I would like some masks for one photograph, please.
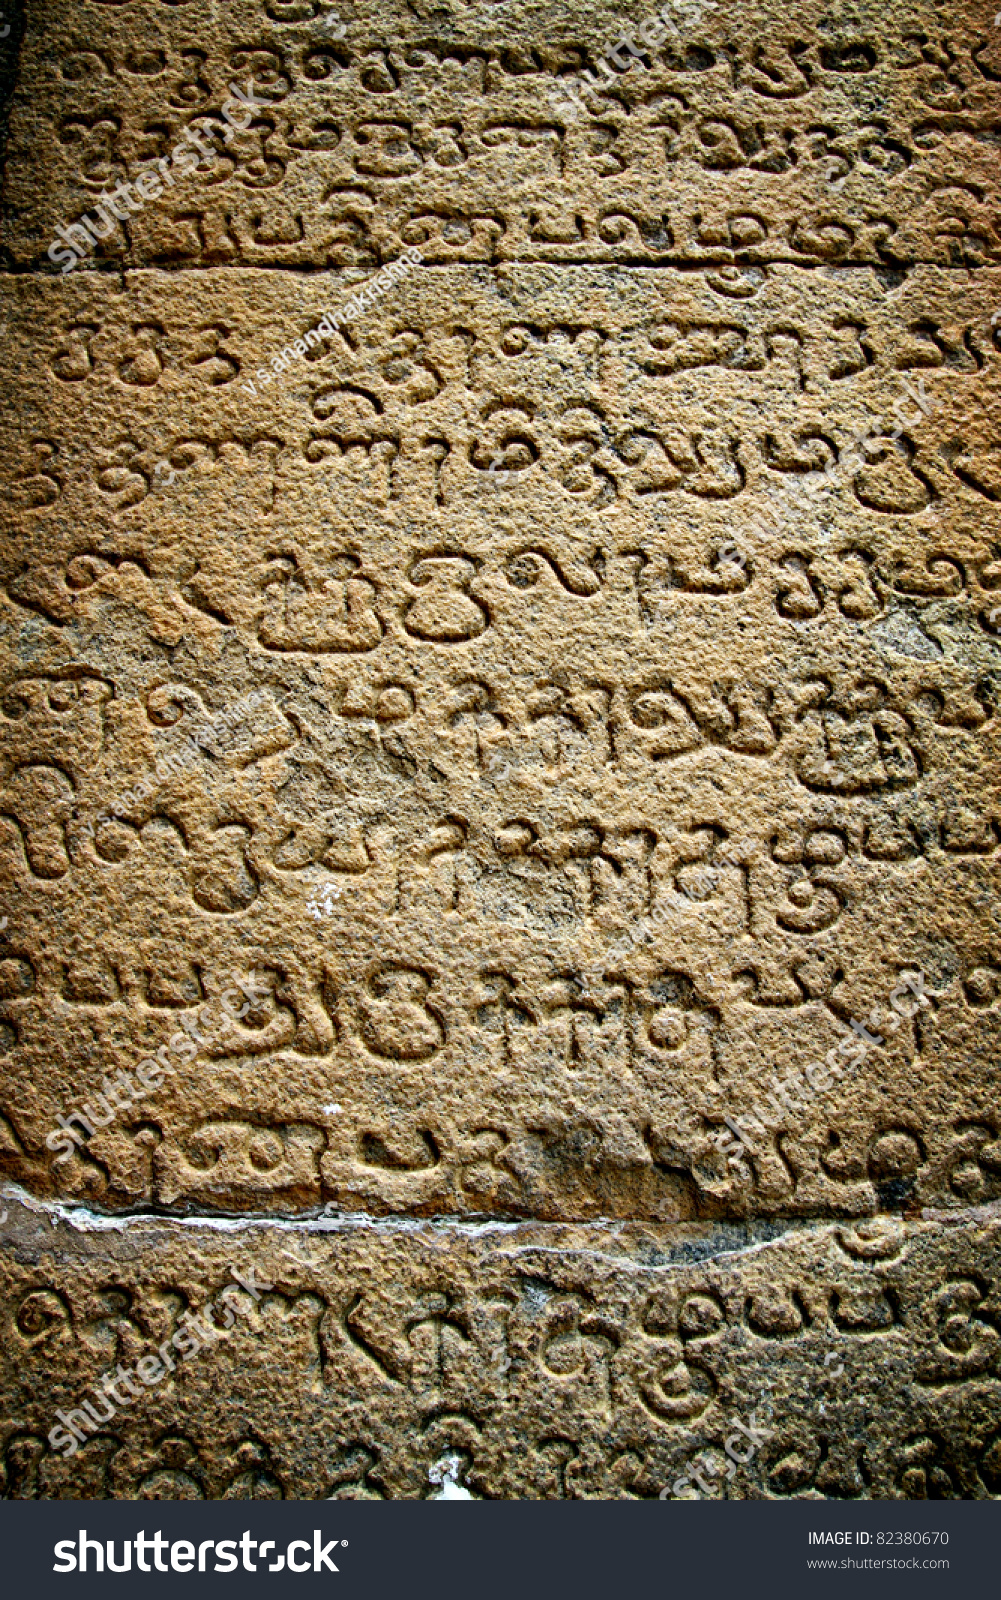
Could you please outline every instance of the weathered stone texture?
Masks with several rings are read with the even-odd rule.
[[[355,6],[340,37],[320,1],[33,0],[0,47],[15,61],[0,221],[0,375],[6,408],[0,485],[0,1165],[37,1207],[73,1201],[122,1226],[50,1231],[12,1199],[3,1264],[11,1360],[2,1403],[8,1494],[258,1493],[423,1496],[433,1463],[457,1451],[469,1490],[490,1496],[655,1495],[766,1399],[773,1436],[724,1487],[728,1496],[999,1494],[998,1283],[991,1205],[1001,1198],[999,861],[1001,224],[995,203],[1001,38],[990,7],[715,7],[566,112],[550,101],[622,35],[624,16],[605,7]],[[56,1406],[226,1282],[230,1247],[252,1250],[276,1286],[242,1326],[65,1462],[44,1443]],[[157,163],[175,177],[67,273],[50,264],[54,232]],[[408,245],[424,256],[373,306],[304,340]],[[186,128],[217,149],[212,168],[173,172]],[[234,134],[222,107],[250,82],[263,101]],[[320,1252],[290,1277],[282,1248]]]
[[[3,1346],[8,1496],[423,1498],[438,1493],[429,1474],[443,1457],[457,1457],[470,1493],[491,1498],[654,1498],[681,1481],[697,1456],[730,1498],[989,1498],[1001,1492],[999,1376],[998,1220],[907,1224],[888,1218],[767,1232],[724,1224],[684,1229],[645,1225],[333,1225],[307,1233],[258,1223],[226,1234],[155,1221],[94,1235],[18,1208],[4,1270],[5,1328]],[[101,1374],[119,1363],[130,1370],[232,1281],[234,1267],[264,1289],[258,1301],[239,1290],[235,1326],[114,1417],[67,1461],[44,1442],[56,1410],[79,1406]]]

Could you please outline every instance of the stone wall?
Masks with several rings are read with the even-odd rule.
[[[989,6],[695,5],[640,9],[426,0],[335,11],[319,0],[26,0],[4,23],[0,337],[5,420],[0,465],[0,1265],[0,1454],[8,1497],[992,1497],[1001,1493],[999,906],[1001,220],[996,201],[1001,31]]]

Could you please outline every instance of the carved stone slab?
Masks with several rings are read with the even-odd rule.
[[[346,291],[339,273],[297,288],[292,322],[284,273],[136,274],[117,292],[92,272],[65,284],[16,277],[6,303],[23,342],[21,431],[6,489],[0,845],[15,887],[2,966],[8,1172],[35,1188],[101,1203],[292,1209],[333,1199],[367,1209],[564,1217],[867,1213],[887,1182],[918,1204],[1001,1193],[995,1084],[981,1066],[996,1041],[1001,984],[991,896],[997,881],[998,552],[993,521],[996,358],[987,311],[995,288],[924,267],[891,291],[867,268],[845,280],[779,267],[740,302],[723,297],[711,274],[629,270],[612,290],[596,268],[509,268],[484,289],[474,268],[420,269],[344,336],[333,333],[266,386],[256,374]],[[822,1064],[857,1020],[888,1027],[848,1079],[774,1099],[776,1080]],[[157,1056],[176,1072],[98,1128],[103,1075]],[[84,1139],[46,1146],[58,1118],[87,1103],[98,1113]],[[771,1108],[736,1162],[721,1152],[732,1119]],[[906,972],[923,973],[923,1001],[888,1001]],[[243,1007],[234,974],[258,985]]]
[[[20,1186],[0,1224],[7,1328],[1,1447],[9,1495],[387,1495],[999,1495],[995,1214],[1001,1195],[998,737],[1001,715],[1001,235],[996,202],[1001,32],[985,6],[696,6],[605,71],[601,54],[647,18],[604,5],[356,4],[344,19],[319,0],[34,0],[0,27],[4,144],[0,287],[0,1173]],[[47,1439],[61,1410],[112,1361],[130,1366],[211,1298],[228,1329],[65,1458]],[[268,1289],[240,1288],[245,1259]]]
[[[334,1224],[332,1233],[261,1225],[230,1231],[149,1221],[94,1234],[24,1210],[8,1196],[14,1240],[3,1262],[3,1378],[6,1496],[164,1498],[432,1498],[447,1478],[478,1498],[690,1498],[699,1480],[713,1498],[987,1499],[1001,1492],[1001,1404],[997,1219],[901,1224],[897,1218],[772,1230],[749,1226],[382,1225]],[[78,1448],[46,1442],[59,1410],[78,1429]],[[104,1373],[133,1375],[115,1389],[123,1404],[94,1398]],[[136,1363],[153,1354],[149,1386],[135,1378]],[[85,1427],[87,1398],[104,1424]],[[165,1348],[176,1369],[154,1371]]]
[[[117,182],[168,156],[189,127],[232,132],[206,186],[185,178],[109,235],[103,251],[111,261],[164,265],[322,266],[375,263],[414,243],[437,262],[533,260],[708,264],[721,268],[778,261],[819,266],[867,263],[892,272],[919,260],[972,269],[1000,260],[1001,245],[992,195],[1001,56],[991,5],[863,7],[835,22],[817,0],[746,7],[680,7],[660,45],[602,70],[599,59],[629,21],[620,7],[543,5],[354,4],[341,36],[322,0],[233,0],[222,13],[207,0],[37,0],[12,109],[5,242],[19,264],[42,262],[54,231]],[[222,114],[231,83],[260,85],[259,101],[234,132]],[[634,26],[654,17],[653,4],[635,9]]]

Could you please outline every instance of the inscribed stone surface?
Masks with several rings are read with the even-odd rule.
[[[0,1162],[10,1186],[3,1256],[9,1347],[0,1444],[9,1495],[423,1496],[449,1482],[490,1498],[672,1495],[989,1496],[1001,1492],[997,1222],[1001,1199],[999,855],[1001,222],[996,201],[1001,35],[989,6],[703,6],[602,71],[601,53],[648,17],[598,6],[358,5],[343,19],[317,0],[30,0],[0,44],[8,100],[0,242],[0,872]],[[136,1361],[223,1286],[245,1251],[272,1285],[235,1328],[66,1459],[46,1441],[56,1414],[112,1363]],[[671,1488],[758,1405],[770,1434],[734,1474]]]

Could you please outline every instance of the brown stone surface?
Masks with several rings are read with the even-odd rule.
[[[109,259],[164,265],[369,266],[416,242],[436,261],[585,260],[628,263],[678,260],[695,267],[733,262],[866,263],[893,268],[921,261],[976,268],[998,259],[995,139],[1001,55],[990,4],[861,6],[835,20],[817,1],[715,8],[634,67],[595,92],[592,115],[569,117],[549,102],[620,37],[628,13],[608,5],[500,5],[355,3],[340,41],[323,24],[329,8],[315,0],[233,0],[222,11],[209,0],[32,0],[10,137],[7,243],[19,264],[43,261],[53,227],[77,205],[171,150],[194,115],[222,127],[221,107],[231,80],[254,76],[272,103],[230,147],[210,186],[154,207],[107,244]],[[630,12],[634,26],[656,13],[653,4]]]
[[[710,11],[567,118],[547,97],[622,35],[624,16],[607,8],[355,6],[339,39],[317,0],[232,4],[40,0],[0,46],[16,64],[5,154],[0,277],[0,914],[0,1165],[13,1185],[1,1229],[11,1361],[0,1400],[8,1495],[264,1494],[422,1497],[457,1451],[469,1491],[493,1497],[654,1496],[757,1405],[771,1405],[769,1439],[725,1486],[726,1495],[983,1496],[1001,1493],[995,1202],[1001,1195],[998,728],[1001,710],[1000,380],[1001,236],[995,201],[1001,38],[989,7],[864,7],[844,22],[814,4]],[[58,1405],[223,1288],[242,1251],[275,1286],[236,1329],[66,1461],[43,1443]],[[54,235],[208,121],[220,153],[124,221],[78,270],[61,274],[46,256]],[[380,300],[273,372],[272,362],[410,245],[425,258]],[[223,145],[228,84],[271,99]],[[70,1201],[87,1225],[46,1220]]]
[[[7,313],[24,355],[9,493],[1,846],[15,885],[4,972],[14,1177],[100,1203],[293,1208],[329,1199],[371,1210],[487,1210],[548,1218],[869,1211],[889,1139],[920,1204],[998,1193],[996,1090],[979,1054],[995,1042],[1000,988],[989,944],[1000,835],[990,771],[999,727],[989,420],[996,393],[984,288],[925,267],[889,294],[868,268],[854,282],[783,267],[733,313],[700,275],[630,270],[611,291],[596,268],[523,268],[482,286],[472,268],[424,273],[358,326],[358,346],[324,349],[256,397],[243,383],[281,342],[319,323],[331,283],[297,283],[294,322],[282,273],[135,274],[117,292],[100,276],[13,279]],[[932,1003],[871,1054],[849,1093],[820,1093],[764,1135],[756,1167],[734,1177],[711,1154],[724,1122],[766,1096],[776,1067],[803,1070],[889,994],[908,967],[923,970]],[[44,1142],[58,1112],[94,1099],[103,1075],[156,1053],[185,1021],[202,1034],[198,1057],[69,1162],[53,1162]],[[890,410],[917,369],[932,411],[917,416],[907,460],[886,439],[855,472],[842,464],[855,430]],[[102,824],[117,796],[251,690],[264,698],[180,772]],[[978,356],[933,370],[917,367],[922,317]],[[192,297],[240,373],[230,381],[192,353]],[[234,974],[255,970],[264,998],[239,1026],[220,1004]],[[724,316],[743,329],[747,371],[695,331]],[[874,362],[846,380],[835,355],[850,315]],[[832,479],[804,506],[794,489],[828,453]],[[511,482],[494,483],[489,462],[522,450]],[[731,536],[751,552],[743,569],[719,557]],[[706,362],[662,371],[680,343]],[[954,1177],[987,1153],[969,1193]],[[750,531],[774,507],[767,538]]]
[[[997,1217],[949,1224],[882,1218],[768,1231],[738,1226],[492,1224],[335,1223],[330,1232],[262,1223],[223,1232],[152,1219],[97,1234],[14,1205],[3,1272],[6,1495],[17,1497],[424,1498],[439,1493],[431,1474],[444,1458],[468,1493],[489,1498],[652,1498],[680,1483],[690,1466],[732,1498],[991,1498],[1001,1492],[1001,1434],[997,1275],[1001,1266]],[[69,1460],[44,1443],[57,1411],[80,1406],[101,1374],[119,1365],[129,1372],[230,1284],[234,1324],[121,1409]],[[233,1285],[236,1268],[260,1296]]]

